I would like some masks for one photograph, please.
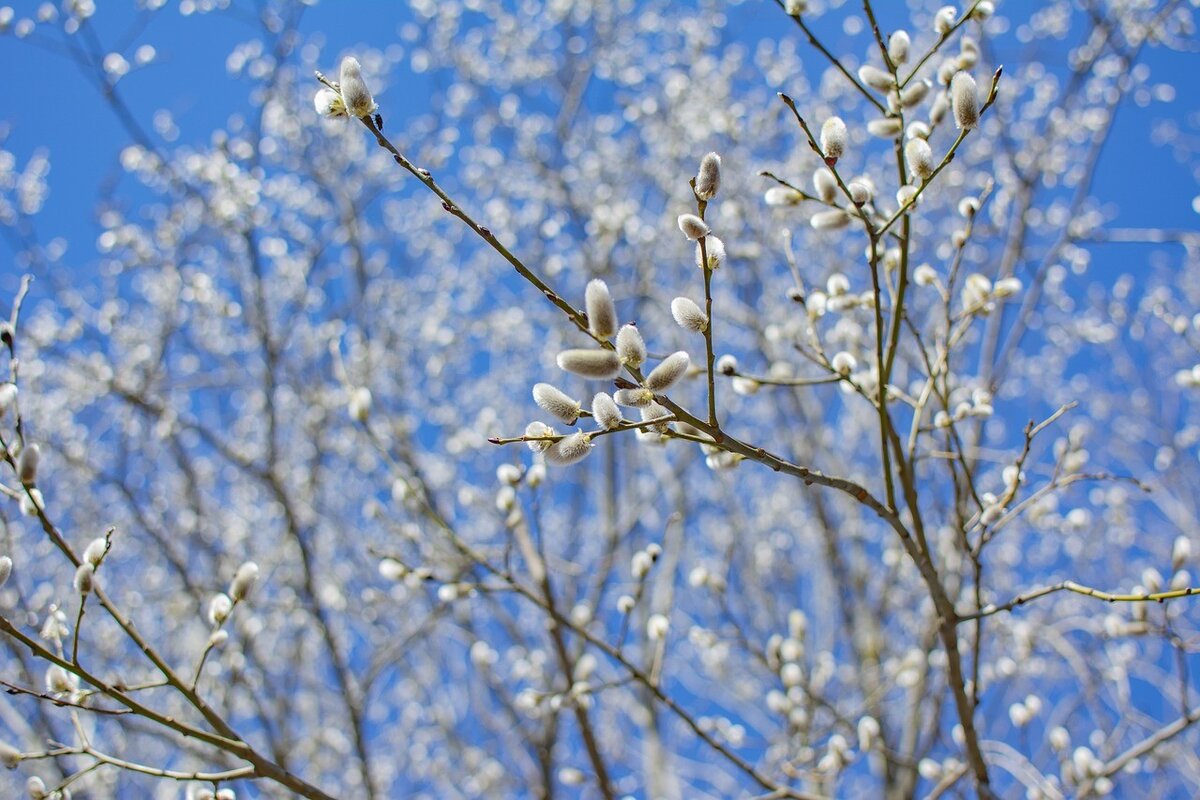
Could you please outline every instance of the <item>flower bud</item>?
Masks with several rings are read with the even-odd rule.
[[[856,360],[853,355],[844,351],[840,351],[834,355],[830,363],[834,371],[844,376],[848,376],[853,371],[856,366]]]
[[[40,456],[40,447],[36,444],[29,443],[22,447],[17,459],[17,470],[22,484],[31,485],[36,482]]]
[[[930,110],[929,121],[930,125],[935,126],[939,124],[944,119],[946,114],[950,109],[950,101],[945,93],[939,93]]]
[[[330,118],[336,118],[348,116],[345,105],[340,94],[327,87],[321,87],[314,96],[314,107],[319,116]]]
[[[871,187],[860,181],[852,181],[847,187],[851,200],[855,205],[860,207],[870,202],[872,198],[872,194]]]
[[[903,132],[903,124],[901,119],[897,117],[885,117],[869,121],[867,125],[868,132],[877,137],[886,139],[898,136]]]
[[[791,206],[798,205],[803,199],[803,195],[796,190],[789,187],[781,186],[774,186],[767,189],[764,195],[764,202],[769,206],[776,207]]]
[[[844,155],[847,141],[847,128],[844,122],[840,117],[835,116],[826,120],[821,128],[820,139],[821,148],[826,158],[836,160]]]
[[[710,233],[710,228],[701,218],[693,214],[682,214],[677,218],[677,223],[680,229],[689,240],[698,240],[704,237]]]
[[[672,316],[679,325],[688,330],[701,333],[708,329],[708,318],[698,305],[690,299],[685,297],[676,297],[671,304]]]
[[[888,44],[888,55],[893,64],[898,65],[905,63],[908,59],[909,52],[911,41],[909,34],[903,30],[897,30],[889,37]]]
[[[928,264],[920,264],[913,272],[913,282],[919,286],[928,286],[937,284],[937,272]]]
[[[947,5],[939,9],[934,16],[934,31],[940,35],[944,36],[950,32],[956,20],[957,14],[957,9],[953,6]]]
[[[356,117],[364,117],[374,113],[378,109],[361,75],[361,67],[356,58],[347,57],[341,62],[339,81],[342,100],[348,113]]]
[[[589,329],[594,336],[606,339],[616,333],[618,326],[616,309],[606,283],[600,279],[594,279],[588,283],[585,293],[585,305]]]
[[[90,594],[94,585],[94,568],[92,564],[84,562],[77,569],[74,576],[73,584],[76,591],[83,595]]]
[[[365,387],[357,387],[352,390],[348,403],[348,413],[352,420],[359,423],[366,423],[369,417],[372,404],[372,395],[369,389]]]
[[[995,4],[990,0],[980,0],[974,7],[971,13],[971,17],[976,20],[982,21],[991,17],[995,12]]]
[[[916,106],[926,98],[931,88],[931,84],[926,81],[920,81],[910,85],[903,90],[900,95],[900,105],[904,108],[910,108]]]
[[[675,384],[686,372],[690,364],[689,355],[683,351],[677,351],[666,358],[652,371],[645,377],[644,386],[648,389],[656,393],[665,391]]]
[[[695,184],[695,193],[699,199],[707,201],[713,199],[719,190],[721,158],[716,152],[710,152],[702,159]]]
[[[244,600],[253,587],[259,575],[259,568],[256,563],[248,561],[244,563],[238,568],[232,581],[228,593],[232,600],[237,601]]]
[[[620,389],[616,391],[614,397],[617,404],[622,406],[634,408],[643,408],[649,406],[653,401],[653,392],[649,389],[642,387],[627,389]]]
[[[650,640],[655,641],[661,640],[665,638],[669,629],[669,620],[664,614],[654,614],[647,620],[647,635]]]
[[[1022,287],[1022,283],[1019,278],[1013,277],[1001,278],[996,282],[993,288],[993,293],[996,298],[1003,299],[1013,296],[1020,292]]]
[[[587,456],[592,447],[591,438],[588,434],[581,431],[566,437],[551,445],[545,452],[546,462],[558,466],[567,466],[578,462]]]
[[[3,420],[10,408],[14,407],[18,394],[17,386],[13,383],[9,382],[0,382],[0,420]]]
[[[952,80],[950,89],[952,106],[957,126],[961,129],[967,130],[976,127],[979,121],[979,106],[977,85],[974,79],[968,73],[960,71],[955,74]]]
[[[808,6],[808,0],[785,0],[784,5],[785,13],[796,18],[807,10]]]
[[[647,354],[645,343],[637,327],[631,324],[626,324],[618,331],[616,344],[617,354],[622,365],[635,369],[639,368],[645,361]]]
[[[108,550],[108,540],[104,537],[97,537],[90,542],[86,548],[83,555],[83,560],[95,567],[99,567]]]
[[[498,466],[496,472],[497,479],[500,483],[512,486],[518,484],[522,477],[522,472],[520,467],[514,464],[506,463]]]
[[[707,258],[707,267],[710,271],[718,268],[725,261],[726,251],[722,240],[715,236],[711,235],[704,238],[702,249],[701,243],[697,241],[695,257],[697,267],[703,269],[705,255]]]
[[[5,742],[0,741],[0,764],[9,769],[16,769],[22,759],[22,755],[20,751]]]
[[[932,176],[934,170],[933,155],[927,140],[920,138],[909,139],[905,147],[905,155],[910,174],[915,178],[925,180]]]
[[[872,65],[864,65],[858,69],[858,77],[865,84],[880,91],[888,91],[896,87],[896,81],[893,75]]]
[[[30,776],[26,782],[26,794],[30,800],[48,800],[50,795],[43,780],[38,776]],[[67,790],[60,794],[65,800],[69,800],[70,796]]]
[[[639,411],[642,422],[649,422],[653,420],[665,419],[671,416],[671,412],[666,408],[656,402],[652,402],[644,408],[643,406]],[[666,433],[669,428],[669,421],[665,421],[660,424],[653,425],[643,431],[639,431],[642,435],[646,435],[645,431],[660,433]]]
[[[538,383],[533,387],[532,394],[536,404],[545,411],[566,424],[574,424],[578,418],[581,407],[580,403],[555,387],[547,383]]]
[[[835,199],[839,187],[836,179],[831,170],[825,167],[821,167],[813,173],[813,183],[816,193],[821,200],[827,203],[831,202]]]
[[[614,378],[620,373],[621,365],[618,355],[614,351],[599,349],[569,349],[559,353],[556,360],[559,367],[565,371],[588,378],[606,380]]]
[[[6,556],[0,556],[0,588],[2,588],[6,583],[12,572],[13,563],[10,557]]]
[[[1190,541],[1186,536],[1180,535],[1174,540],[1171,558],[1172,569],[1176,571],[1180,569],[1190,560],[1192,550]],[[4,581],[0,580],[0,586]]]
[[[609,394],[602,392],[594,396],[592,404],[592,414],[598,425],[605,430],[611,430],[620,426],[623,418],[617,405]]]
[[[208,609],[208,619],[211,625],[215,627],[222,625],[228,618],[232,610],[233,604],[231,598],[224,593],[217,593],[211,598]]]
[[[716,370],[725,375],[735,375],[738,369],[738,362],[735,356],[728,354],[720,356],[716,363]]]
[[[817,230],[831,230],[845,227],[851,222],[851,217],[843,209],[832,209],[832,210],[821,212],[814,214],[810,220],[811,226]]]
[[[526,443],[530,450],[535,453],[540,453],[549,448],[552,443],[549,439],[545,438],[556,435],[556,431],[551,427],[539,421],[530,422],[525,429],[524,436],[531,440]]]
[[[927,123],[920,121],[914,121],[907,126],[905,134],[907,138],[917,138],[928,139],[931,133],[931,131]]]

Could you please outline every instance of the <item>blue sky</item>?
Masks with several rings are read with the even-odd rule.
[[[120,172],[115,158],[129,137],[93,85],[74,62],[26,42],[16,41],[10,34],[0,38],[0,61],[6,74],[24,77],[0,83],[0,122],[8,135],[2,147],[16,153],[20,165],[39,147],[50,152],[50,197],[37,225],[43,242],[60,235],[70,241],[67,263],[80,268],[96,257],[94,212],[108,181]],[[229,79],[224,63],[232,48],[259,35],[257,28],[229,13],[181,15],[174,4],[156,14],[138,40],[155,44],[158,62],[123,79],[118,86],[143,127],[152,131],[155,110],[169,110],[179,130],[179,142],[203,142],[234,113],[247,109],[248,82]],[[1152,49],[1145,60],[1156,80],[1172,84],[1177,92],[1173,102],[1140,107],[1128,101],[1121,109],[1115,133],[1105,152],[1095,190],[1099,196],[1119,203],[1116,225],[1196,228],[1200,220],[1191,203],[1200,192],[1197,180],[1167,148],[1153,146],[1150,137],[1153,124],[1168,118],[1178,119],[1185,128],[1200,132],[1200,83],[1194,80],[1197,55]],[[399,2],[324,2],[306,10],[301,26],[302,33],[323,35],[330,58],[360,45],[383,47],[399,42],[398,28],[412,17]],[[395,81],[378,99],[392,120],[430,108],[430,85],[418,75]],[[730,9],[734,31],[747,42],[777,33],[780,14],[773,1],[755,0]],[[867,32],[851,37],[843,31],[847,13],[862,17],[856,5],[826,14],[813,25],[833,48],[860,51]],[[104,3],[94,19],[101,42],[117,42],[132,21],[133,0]],[[881,26],[902,25],[907,15],[900,3],[879,3]],[[9,257],[0,262],[0,292],[11,293],[18,275]],[[1002,4],[1002,12],[1018,19],[1040,4],[1030,0],[1010,0]],[[1120,269],[1124,257],[1114,245],[1097,254],[1097,265]],[[1001,56],[1019,57],[1018,45],[1010,35],[997,41]],[[17,18],[35,14],[39,2],[14,3]]]

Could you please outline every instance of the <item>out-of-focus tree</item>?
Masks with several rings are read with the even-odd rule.
[[[1168,0],[940,5],[804,1],[727,3],[411,0],[393,47],[334,52],[304,26],[305,3],[180,2],[179,10],[255,25],[255,36],[228,55],[228,124],[178,144],[171,119],[128,104],[125,88],[160,56],[144,30],[166,3],[140,2],[128,34],[105,40],[97,3],[73,0],[26,17],[0,8],[5,48],[46,47],[77,63],[122,124],[121,177],[104,192],[97,245],[43,239],[38,224],[53,156],[0,154],[0,219],[19,270],[4,278],[13,309],[2,331],[9,372],[0,390],[4,509],[0,567],[0,729],[1,788],[35,797],[614,797],[683,798],[1194,796],[1199,785],[1195,545],[1199,545],[1200,234],[1119,226],[1097,178],[1132,161],[1108,152],[1120,109],[1173,96],[1142,60],[1155,48],[1195,52],[1194,4]],[[1197,121],[1176,114],[1152,133],[1195,169]],[[430,87],[433,111],[410,113],[398,99],[402,74]],[[1095,249],[1128,245],[1127,274],[1091,270]]]

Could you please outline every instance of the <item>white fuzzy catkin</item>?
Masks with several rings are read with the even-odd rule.
[[[944,119],[946,114],[950,108],[950,101],[946,93],[939,93],[932,105],[930,109],[929,120],[930,126],[936,126]]]
[[[732,375],[736,374],[739,365],[736,357],[731,354],[726,354],[717,359],[716,366],[717,371],[725,375]]]
[[[817,230],[832,230],[845,227],[851,222],[851,217],[843,209],[834,209],[827,211],[821,212],[814,214],[810,221],[811,226]]]
[[[84,562],[77,568],[74,576],[73,585],[76,591],[81,594],[85,595],[90,593],[94,585],[94,568],[90,563]]]
[[[361,75],[361,66],[355,57],[346,57],[342,62],[340,68],[339,81],[342,100],[348,113],[357,117],[365,117],[377,111],[377,106]]]
[[[978,125],[980,115],[977,84],[970,74],[960,71],[953,76],[950,89],[952,106],[957,126],[961,129],[972,129]]]
[[[910,139],[915,138],[920,138],[928,140],[931,131],[927,123],[920,121],[914,121],[908,124],[905,133],[906,137]]]
[[[618,332],[616,344],[617,354],[621,364],[635,369],[639,368],[645,361],[647,354],[644,340],[636,326],[627,323]]]
[[[22,755],[20,751],[5,742],[0,741],[0,764],[9,769],[16,769],[22,759]]]
[[[18,390],[16,384],[9,382],[0,382],[0,421],[4,418],[9,410],[14,406],[18,395]]]
[[[793,17],[798,16],[807,11],[808,5],[807,0],[785,0],[784,5],[785,13]]]
[[[372,396],[370,390],[365,387],[355,387],[351,392],[347,407],[348,413],[352,420],[359,423],[366,423],[369,417],[372,404]]]
[[[644,386],[654,392],[662,392],[674,385],[686,372],[690,364],[690,359],[686,351],[677,351],[666,358],[645,377]]]
[[[938,280],[936,271],[928,264],[920,264],[913,272],[913,282],[919,286],[928,286],[935,285]]]
[[[888,54],[893,64],[898,65],[905,63],[908,59],[911,42],[909,34],[903,30],[897,30],[889,37],[888,44]]]
[[[886,117],[872,120],[867,123],[867,130],[874,136],[887,139],[899,136],[903,130],[903,124],[901,119],[897,117]]]
[[[537,453],[543,452],[553,443],[545,437],[558,435],[555,429],[539,421],[535,421],[528,424],[524,432],[524,436],[528,439],[527,445],[532,452]]]
[[[643,408],[649,406],[653,401],[654,394],[651,390],[642,387],[626,389],[620,389],[615,392],[614,397],[616,403],[622,406],[634,408]]]
[[[813,181],[814,188],[819,198],[826,203],[832,202],[836,197],[838,190],[837,180],[832,171],[825,167],[822,167],[814,172]]]
[[[669,629],[669,620],[664,614],[654,614],[647,620],[647,635],[650,640],[655,641],[661,640],[665,638]]]
[[[957,14],[957,10],[954,6],[948,5],[940,8],[936,13],[934,17],[934,29],[936,33],[943,36],[950,32],[956,20]]]
[[[578,462],[587,456],[592,447],[591,438],[587,433],[578,432],[560,440],[549,447],[545,452],[546,462],[558,466],[567,466]]]
[[[689,240],[698,240],[708,235],[710,231],[709,226],[699,217],[693,214],[683,214],[678,216],[677,221],[679,228]]]
[[[910,85],[903,90],[900,95],[900,105],[904,108],[910,108],[917,105],[927,97],[931,88],[931,84],[926,81],[920,81]]]
[[[696,179],[695,188],[696,195],[699,199],[707,201],[713,199],[719,191],[721,159],[717,152],[710,152],[703,157]]]
[[[230,585],[228,594],[234,602],[244,600],[253,587],[259,575],[259,568],[255,562],[249,561],[239,566]]]
[[[803,200],[803,196],[798,190],[783,186],[775,186],[767,189],[764,194],[764,201],[768,206],[777,207],[792,206],[797,205]]]
[[[726,251],[723,241],[714,235],[709,235],[703,239],[703,249],[700,242],[696,243],[695,260],[698,268],[704,268],[703,260],[706,255],[709,270],[715,270],[723,264],[726,258]]]
[[[601,392],[594,396],[591,409],[593,417],[599,426],[607,431],[619,427],[622,421],[621,413],[617,405],[609,394]]]
[[[545,411],[566,424],[574,424],[578,418],[582,405],[565,393],[548,383],[538,383],[533,387],[532,394],[535,403]]]
[[[228,619],[233,607],[233,603],[230,597],[224,593],[216,593],[209,602],[207,614],[210,625],[214,627],[219,627]]]
[[[0,587],[3,587],[11,575],[13,563],[10,557],[6,556],[0,556]]]
[[[95,567],[99,566],[106,554],[108,546],[107,540],[103,537],[97,537],[90,542],[86,548],[83,555],[83,560],[91,564]]]
[[[844,155],[847,142],[847,128],[844,122],[840,117],[835,116],[826,120],[822,126],[820,136],[821,148],[826,158],[835,160]]]
[[[686,297],[676,297],[671,304],[672,316],[681,327],[696,332],[704,332],[708,326],[708,319],[697,303]]]
[[[618,327],[617,312],[607,285],[602,279],[594,279],[587,284],[585,292],[585,307],[588,319],[588,327],[593,335],[600,338],[608,338],[615,334]]]
[[[934,172],[934,163],[932,151],[927,141],[920,138],[909,139],[905,147],[905,156],[910,174],[914,177],[924,180],[929,178]]]
[[[313,102],[315,110],[321,117],[336,118],[347,116],[346,108],[340,94],[327,87],[323,87],[316,92]]]
[[[864,65],[858,69],[858,77],[862,82],[871,87],[881,91],[888,91],[896,87],[896,80],[890,73],[871,65]]]
[[[831,360],[831,367],[838,373],[844,376],[848,375],[853,371],[857,364],[856,359],[850,353],[843,351],[838,351]]]
[[[870,186],[863,182],[859,181],[853,181],[847,187],[852,202],[857,206],[862,206],[871,201],[872,197],[872,192]]]
[[[556,359],[557,365],[565,371],[587,378],[605,380],[614,378],[620,373],[621,365],[618,355],[614,351],[599,349],[569,349],[559,353]]]
[[[37,479],[37,473],[40,460],[40,447],[36,444],[30,443],[22,447],[17,459],[17,468],[20,481],[26,485],[33,485]]]

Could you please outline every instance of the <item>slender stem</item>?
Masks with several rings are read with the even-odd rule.
[[[718,428],[716,405],[715,374],[715,361],[713,339],[713,303],[711,283],[713,270],[709,267],[706,243],[706,237],[702,237],[699,241],[704,279],[705,301],[705,310],[707,322],[704,332],[706,351],[706,359],[708,394],[708,422],[714,428]]]

